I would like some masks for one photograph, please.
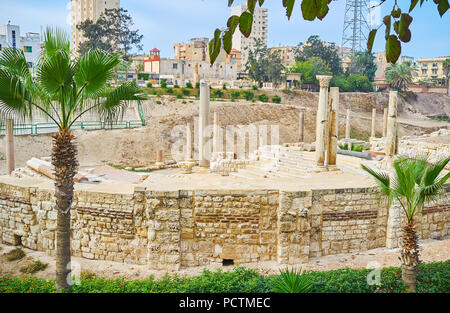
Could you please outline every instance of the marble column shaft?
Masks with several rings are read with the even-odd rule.
[[[299,114],[299,142],[304,142],[304,111],[301,111]]]
[[[389,97],[389,103],[388,118],[387,125],[386,144],[385,151],[387,159],[392,159],[395,153],[396,138],[397,130],[397,98],[398,94],[397,91],[391,91]]]
[[[8,174],[10,174],[15,170],[15,166],[14,135],[14,120],[12,119],[7,119],[6,122],[6,152],[7,168]]]
[[[388,108],[384,108],[383,123],[383,137],[386,137],[387,135],[387,129],[388,113]]]
[[[319,101],[318,106],[316,126],[316,145],[315,160],[317,168],[324,168],[325,162],[325,158],[326,144],[328,137],[327,131],[328,129],[327,117],[328,113],[328,87],[332,76],[319,75],[315,77],[319,80],[320,86]]]
[[[371,133],[371,137],[374,138],[376,137],[376,111],[375,107],[372,111],[372,116]]]
[[[330,102],[331,104],[329,118],[329,134],[327,154],[327,162],[328,166],[335,167],[336,165],[336,158],[338,143],[338,137],[339,115],[339,87],[330,87]]]
[[[204,80],[200,84],[200,92],[199,123],[199,165],[202,167],[209,167],[210,163],[210,152],[206,150],[208,139],[206,135],[207,133],[207,129],[210,124],[210,97],[209,86]]]
[[[346,120],[345,139],[350,139],[350,133],[351,129],[350,122],[351,113],[350,109],[347,109],[346,114]]]

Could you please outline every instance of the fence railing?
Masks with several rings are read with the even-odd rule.
[[[141,127],[146,125],[145,117],[143,111],[140,100],[137,100],[137,106],[140,120],[112,121],[79,121],[74,123],[71,127],[71,129],[125,129]],[[43,133],[49,133],[56,132],[58,129],[56,123],[45,122],[40,123],[20,123],[14,124],[14,135],[35,135]],[[6,127],[4,123],[0,127],[0,135],[5,135]]]
[[[126,121],[83,121],[75,122],[70,129],[124,129],[134,128],[138,127],[145,126],[145,120],[130,120]],[[32,124],[14,124],[14,135],[35,135],[45,133],[49,133],[56,132],[58,129],[56,123],[36,123]],[[5,135],[6,128],[5,125],[0,125],[0,135]]]

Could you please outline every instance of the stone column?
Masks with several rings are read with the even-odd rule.
[[[338,143],[337,145],[338,140],[339,112],[339,87],[330,87],[330,100],[331,104],[329,118],[329,133],[327,155],[327,164],[330,171],[338,170],[336,166],[336,158]]]
[[[304,142],[304,111],[301,111],[299,114],[299,142]]]
[[[383,137],[386,137],[387,135],[387,129],[388,113],[388,109],[386,108],[384,108],[383,123]]]
[[[350,124],[350,116],[351,112],[350,109],[347,109],[346,116],[346,126],[345,139],[350,139],[350,133],[351,129]]]
[[[376,138],[376,110],[375,107],[372,111],[372,115],[371,132],[371,138]]]
[[[186,153],[185,158],[186,156],[186,161],[192,161],[192,135],[191,124],[189,123],[187,123],[186,128]]]
[[[156,160],[156,164],[154,165],[162,165],[163,163],[163,150],[159,149],[160,150],[157,150]]]
[[[393,157],[395,153],[395,147],[396,139],[397,125],[396,127],[397,121],[397,91],[390,91],[389,100],[388,120],[387,123],[386,146],[385,145],[386,160],[391,162]]]
[[[320,86],[319,101],[317,114],[316,129],[316,150],[315,154],[316,170],[321,171],[326,170],[325,165],[325,156],[327,137],[327,125],[328,103],[328,87],[332,76],[319,75],[315,77],[319,80]]]
[[[195,63],[194,72],[194,86],[195,88],[196,84],[200,82],[199,73],[199,67],[198,63]]]
[[[11,174],[15,169],[15,165],[14,144],[14,120],[12,119],[7,119],[6,122],[6,152],[7,168],[8,174]]]
[[[206,151],[206,145],[208,138],[206,137],[207,129],[210,124],[210,99],[209,86],[204,80],[200,84],[200,105],[199,112],[200,116],[199,117],[199,167],[209,167],[210,164],[209,159],[210,156],[208,151]]]

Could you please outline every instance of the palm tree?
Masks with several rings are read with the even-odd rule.
[[[362,168],[374,177],[376,181],[381,188],[381,193],[389,198],[390,201],[395,200],[400,204],[405,216],[405,222],[402,228],[403,231],[401,243],[402,252],[401,250],[402,277],[408,291],[416,291],[417,274],[419,262],[419,248],[418,244],[414,218],[418,213],[422,213],[426,202],[434,200],[441,194],[445,183],[450,176],[450,172],[445,175],[441,175],[442,171],[450,161],[450,157],[440,160],[433,164],[428,162],[428,156],[418,156],[416,157],[400,157],[393,162],[393,169],[392,178],[387,172],[377,172],[363,165]]]
[[[23,51],[12,48],[4,49],[0,55],[0,118],[32,119],[35,114],[40,114],[52,120],[58,126],[58,132],[53,135],[52,158],[52,163],[54,167],[56,206],[58,210],[57,220],[56,275],[56,285],[58,290],[64,289],[71,293],[70,272],[71,251],[70,246],[70,209],[73,201],[74,183],[74,177],[78,170],[77,151],[75,137],[69,128],[86,113],[92,110],[97,110],[102,120],[112,121],[123,116],[123,112],[130,100],[144,99],[140,89],[134,82],[126,83],[115,89],[107,87],[107,83],[112,77],[112,70],[120,62],[118,57],[98,50],[91,50],[79,59],[72,58],[70,54],[70,42],[66,33],[58,29],[47,28],[45,35],[45,48],[36,66],[36,77],[32,77],[25,58]]]
[[[412,83],[412,76],[415,71],[411,66],[411,62],[404,62],[400,64],[396,63],[388,66],[385,73],[386,79],[391,88],[403,92],[407,90],[407,86]]]

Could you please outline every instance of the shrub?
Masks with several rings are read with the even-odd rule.
[[[166,80],[162,80],[160,84],[161,86],[161,88],[166,88],[167,86],[167,81]]]
[[[281,103],[281,97],[280,97],[277,95],[276,95],[272,97],[272,102],[275,103]]]
[[[153,87],[152,83],[149,82],[145,85],[149,88],[152,88]]]
[[[195,88],[198,89],[200,88],[200,82],[198,82],[195,84]]]
[[[272,292],[280,279],[280,275],[263,276],[254,270],[238,266],[228,273],[220,270],[213,272],[205,269],[201,275],[193,277],[188,277],[168,274],[158,281],[152,276],[145,280],[131,281],[123,279],[110,280],[92,275],[81,276],[81,284],[73,287],[73,293],[267,293]],[[399,293],[404,292],[404,284],[401,278],[401,269],[397,267],[382,268],[379,285],[370,285],[367,278],[373,269],[343,269],[320,272],[305,272],[301,274],[302,279],[309,281],[310,285],[309,293]],[[447,293],[450,288],[450,260],[444,262],[428,263],[419,264],[417,292],[424,293]],[[0,275],[0,293],[56,293],[55,281],[32,277],[15,278],[7,275]],[[289,280],[294,282],[298,279],[294,273]],[[301,284],[295,283],[289,283],[289,287]]]
[[[81,280],[92,280],[96,278],[98,276],[95,273],[89,270],[84,270],[82,271],[80,276]]]
[[[265,94],[260,94],[258,97],[258,99],[262,102],[268,102],[269,99],[267,95]]]
[[[244,92],[244,98],[247,100],[252,100],[254,97],[254,93],[250,91],[246,90]]]
[[[250,87],[254,90],[258,90],[258,85],[255,84]]]
[[[232,91],[231,93],[231,97],[233,100],[236,99],[240,98],[241,94],[241,92],[239,91]]]
[[[286,269],[282,271],[280,269],[280,275],[275,277],[272,281],[272,291],[279,293],[306,293],[310,290],[312,286],[310,281],[308,277],[303,275],[298,271],[298,273],[296,269],[292,268],[292,270]]]
[[[48,263],[42,263],[41,261],[37,260],[38,261],[30,262],[19,270],[23,273],[27,273],[32,274],[39,271],[47,269]]]
[[[5,254],[6,257],[8,261],[13,261],[21,259],[25,257],[26,255],[24,251],[20,248],[16,248]]]
[[[138,73],[138,78],[139,80],[143,80],[145,81],[149,79],[150,75],[149,73]]]
[[[214,97],[221,98],[222,98],[224,94],[222,90],[218,89],[215,89],[213,93]]]
[[[289,89],[283,89],[282,92],[286,94],[290,94],[291,92],[291,90]]]
[[[161,105],[162,103],[162,102],[158,100],[157,102],[156,100],[156,104]]]
[[[179,92],[176,96],[177,99],[183,99],[183,95],[180,93]]]
[[[191,82],[187,82],[186,84],[186,88],[192,89],[193,87],[192,83]]]
[[[164,88],[165,92],[170,93],[168,94],[173,94],[174,92],[175,91],[171,88],[165,88],[165,90]]]
[[[174,88],[180,88],[180,86],[176,84],[175,83]]]
[[[222,87],[224,89],[222,90],[227,90],[227,87],[225,83],[224,83]]]
[[[189,96],[190,94],[190,90],[186,89],[187,88],[182,88],[181,91],[184,96]]]

